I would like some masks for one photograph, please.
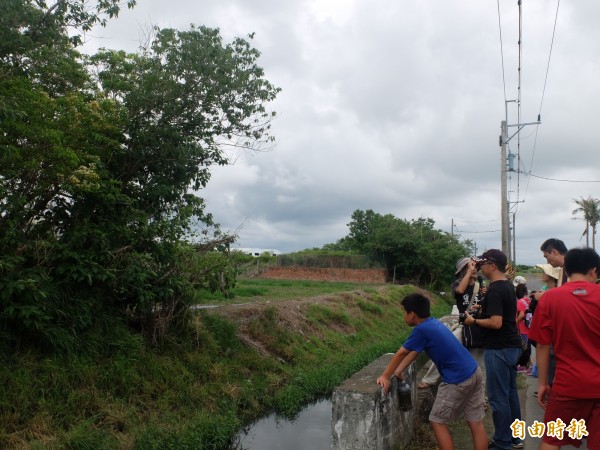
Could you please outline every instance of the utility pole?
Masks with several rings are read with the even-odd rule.
[[[507,184],[508,172],[515,172],[514,165],[514,159],[516,155],[520,159],[520,139],[517,145],[517,155],[513,154],[508,146],[510,141],[515,135],[519,135],[521,129],[527,125],[540,124],[541,120],[539,113],[537,122],[527,123],[521,123],[521,83],[522,69],[521,65],[522,59],[522,0],[518,0],[518,28],[519,32],[518,41],[518,73],[517,100],[506,100],[506,86],[504,91],[505,97],[505,118],[501,123],[500,148],[501,146],[501,212],[502,234],[502,250],[512,264],[515,264],[515,256],[516,252],[515,239],[516,234],[515,229],[515,219],[516,213],[513,212],[513,218],[512,237],[510,227],[510,203],[508,199]],[[508,124],[508,103],[516,103],[517,109],[517,124]],[[507,129],[511,127],[517,127],[517,131],[509,137]],[[519,165],[516,173],[521,173]],[[511,239],[512,241],[512,255],[511,252]],[[515,204],[519,202],[511,202]]]
[[[517,262],[516,255],[516,213],[513,212],[512,219],[513,217],[512,234],[512,260],[514,265],[516,265],[516,260]]]
[[[541,124],[541,118],[539,114],[537,122],[508,124],[506,119],[501,122],[501,134],[499,138],[500,149],[501,197],[501,217],[502,239],[502,251],[506,254],[508,261],[514,263],[514,255],[512,250],[515,249],[514,236],[514,225],[515,217],[513,213],[513,232],[511,240],[510,225],[510,203],[508,199],[507,182],[508,172],[515,172],[513,163],[515,155],[509,151],[507,152],[507,148],[508,144],[513,137],[519,134],[520,130],[528,125],[537,125]],[[518,102],[518,100],[507,100],[505,103],[505,117],[508,117],[507,106],[508,102]],[[508,137],[508,128],[517,127],[517,131]]]
[[[509,241],[508,203],[507,184],[507,146],[508,142],[507,129],[507,123],[505,119],[501,124],[500,147],[501,147],[500,156],[501,193],[501,236],[502,250],[508,258],[510,248]]]

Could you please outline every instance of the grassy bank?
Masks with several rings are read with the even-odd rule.
[[[384,285],[369,283],[341,282],[329,282],[305,280],[291,280],[267,279],[244,277],[239,280],[237,285],[232,291],[234,295],[233,298],[227,298],[219,291],[214,292],[202,291],[198,293],[198,302],[204,304],[215,305],[270,301],[279,301],[306,298],[315,296],[360,290],[367,292],[373,292]]]
[[[63,449],[226,449],[231,438],[243,424],[271,410],[293,417],[307,401],[328,394],[344,379],[385,352],[395,351],[409,331],[403,322],[399,301],[414,287],[389,286],[324,294],[338,289],[331,283],[322,283],[321,291],[312,286],[309,294],[301,300],[296,296],[281,298],[274,294],[273,279],[253,288],[264,293],[243,306],[228,306],[197,312],[190,321],[189,328],[170,338],[160,349],[150,348],[122,324],[115,323],[112,328],[84,338],[80,350],[70,355],[51,356],[29,351],[4,354],[0,372],[0,382],[5,387],[0,393],[0,448]],[[435,298],[434,315],[443,315],[450,309],[442,299]],[[302,282],[284,282],[286,291],[302,291]]]

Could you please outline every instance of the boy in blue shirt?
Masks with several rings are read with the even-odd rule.
[[[425,351],[438,368],[442,379],[429,419],[440,450],[454,450],[453,441],[447,424],[456,420],[463,414],[471,431],[475,450],[483,450],[488,448],[488,438],[483,421],[485,413],[483,405],[484,389],[482,374],[476,362],[465,347],[457,340],[446,326],[435,318],[430,317],[430,300],[420,294],[416,293],[406,296],[401,303],[404,309],[404,322],[414,328],[402,347],[398,350],[382,374],[377,380],[386,394],[389,390],[391,377],[394,372],[401,373],[414,361],[420,352]]]

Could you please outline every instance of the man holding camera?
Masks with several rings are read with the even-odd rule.
[[[480,318],[475,318],[466,311],[464,323],[468,325],[475,325],[483,328],[483,344],[485,351],[484,358],[487,376],[487,393],[492,410],[495,430],[492,441],[489,445],[489,449],[502,449],[523,448],[521,440],[512,438],[511,425],[515,419],[521,420],[520,406],[516,381],[516,365],[522,350],[522,346],[516,323],[516,298],[513,283],[506,278],[507,258],[501,250],[491,249],[475,259],[476,265],[490,282],[486,295],[481,304]]]

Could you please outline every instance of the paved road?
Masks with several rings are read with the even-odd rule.
[[[543,284],[543,282],[541,278],[541,275],[535,274],[531,274],[526,276],[527,283],[526,283],[528,288],[530,291],[535,290],[540,290]]]

